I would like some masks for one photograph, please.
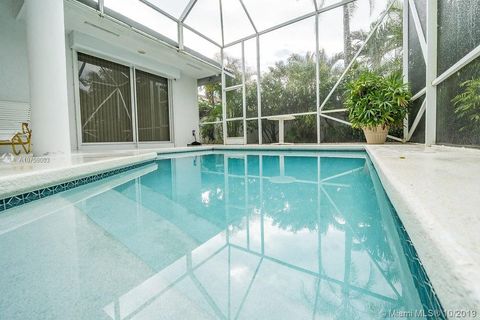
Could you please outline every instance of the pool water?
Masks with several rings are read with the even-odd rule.
[[[364,152],[264,152],[260,153],[226,151],[176,155],[121,174],[8,210],[0,215],[0,319],[376,319],[393,318],[404,312],[423,310],[422,301],[401,244],[398,226],[372,165]]]

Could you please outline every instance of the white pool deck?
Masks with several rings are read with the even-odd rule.
[[[357,144],[325,144],[321,145],[249,145],[248,149],[303,150],[328,150],[335,149],[367,151],[393,204],[408,232],[443,305],[446,310],[476,310],[480,312],[480,159],[480,150],[436,146],[427,148],[422,145],[408,144],[367,145]],[[22,193],[120,167],[153,160],[161,153],[231,149],[244,149],[244,146],[220,146],[216,145],[191,148],[167,148],[152,150],[122,151],[103,153],[75,153],[68,157],[64,156],[51,157],[49,163],[10,163],[0,162],[0,199],[16,194]]]
[[[436,147],[427,148],[421,145],[386,145],[384,146],[367,146],[366,148],[375,166],[383,185],[404,225],[446,310],[476,310],[478,315],[480,305],[480,150],[445,147]]]

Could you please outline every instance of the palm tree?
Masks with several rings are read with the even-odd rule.
[[[352,57],[351,52],[352,42],[350,30],[350,18],[353,13],[355,7],[355,3],[349,3],[343,6],[343,32],[344,52],[344,56],[345,66],[347,66],[350,61]]]
[[[352,35],[350,31],[350,19],[355,11],[357,5],[354,1],[343,6],[343,48],[345,55],[345,67],[349,64],[352,58],[353,49],[352,46]],[[368,2],[370,6],[370,14],[371,14],[375,5],[375,0],[369,0]]]
[[[400,71],[401,65],[403,35],[402,22],[402,14],[403,10],[401,2],[396,2],[389,10],[386,16],[373,36],[369,40],[369,42],[359,57],[358,63],[364,67],[375,70],[381,73],[390,73],[396,71]],[[370,31],[363,31],[361,30],[350,32],[350,18],[356,8],[354,3],[344,6],[344,40],[345,64],[349,63],[352,57],[353,52],[357,52],[365,41]],[[380,18],[371,23],[370,30],[380,22]],[[369,0],[371,13],[374,7],[375,0]]]

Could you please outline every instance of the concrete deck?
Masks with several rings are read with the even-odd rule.
[[[367,146],[366,149],[375,166],[383,185],[403,223],[413,243],[439,297],[446,310],[476,310],[479,317],[480,309],[480,160],[480,150],[446,147],[435,147],[427,148],[422,145],[386,145],[382,146]]]
[[[117,152],[119,153],[101,154],[73,154],[69,156],[60,156],[35,158],[27,157],[21,159],[21,162],[10,162],[0,161],[0,199],[36,190],[93,175],[97,173],[109,171],[113,169],[124,167],[135,164],[154,160],[158,155],[154,152]]]
[[[355,144],[325,144],[321,145],[249,145],[248,149],[265,150],[366,150],[375,166],[384,187],[407,230],[444,307],[448,310],[476,310],[480,313],[480,226],[480,150],[444,147],[435,147],[427,148],[422,145],[406,144],[369,145]],[[158,153],[231,149],[243,150],[245,146],[224,145],[189,148],[169,148],[148,150],[74,154],[69,157],[55,157],[47,164],[17,163],[0,163],[0,198],[37,189],[45,185],[60,183],[81,176],[85,176],[115,168],[155,159]]]

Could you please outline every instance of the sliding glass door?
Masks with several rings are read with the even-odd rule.
[[[138,128],[138,141],[170,141],[169,110],[168,80],[159,76],[138,70],[136,70],[136,98],[137,106]]]
[[[84,54],[78,52],[78,74],[80,111],[81,143],[123,143],[146,142],[170,142],[170,124],[168,79],[109,61]],[[135,89],[132,84],[132,76],[135,75]],[[136,108],[131,104],[136,103]]]
[[[82,142],[87,143],[112,142],[133,142],[132,109],[131,94],[130,71],[128,67],[105,60],[79,53],[78,54],[79,86]]]

